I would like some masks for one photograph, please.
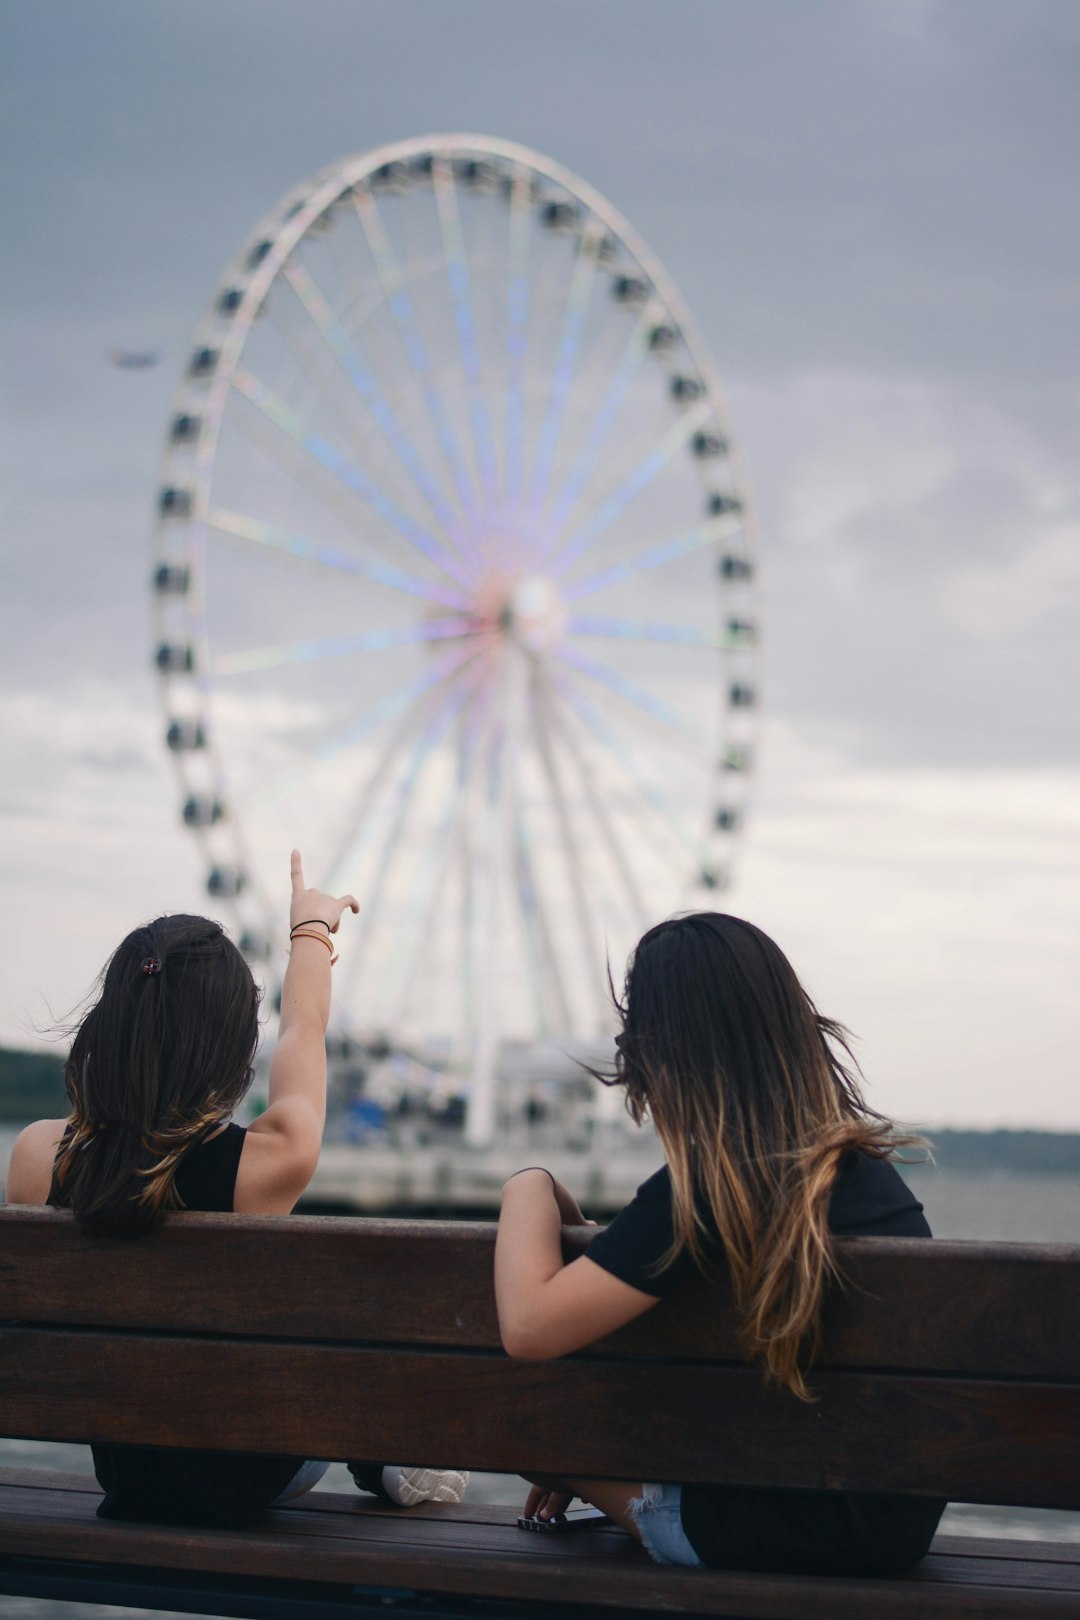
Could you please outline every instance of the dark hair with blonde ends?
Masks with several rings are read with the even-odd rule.
[[[719,1257],[727,1272],[744,1350],[769,1379],[810,1400],[805,1374],[820,1346],[825,1283],[837,1273],[828,1221],[830,1197],[843,1154],[852,1149],[886,1159],[901,1142],[912,1142],[863,1101],[845,1029],[818,1013],[782,952],[763,932],[740,918],[699,912],[661,923],[643,936],[629,964],[622,1002],[615,998],[622,1022],[614,1080],[625,1087],[628,1110],[637,1122],[650,1115],[664,1148],[672,1185],[674,1240],[660,1270],[686,1249],[703,1271]]]
[[[93,1235],[137,1237],[159,1224],[166,1210],[182,1205],[174,1181],[184,1154],[226,1122],[249,1088],[258,1033],[258,992],[246,962],[216,922],[190,915],[164,916],[128,934],[104,969],[99,997],[76,1029],[64,1076],[72,1113],[54,1163],[50,1202],[70,1208],[81,1226]]]

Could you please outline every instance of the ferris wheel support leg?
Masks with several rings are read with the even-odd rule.
[[[471,989],[472,1068],[466,1118],[465,1140],[470,1147],[485,1148],[493,1143],[497,1126],[497,1061],[501,1030],[498,1015],[499,998],[495,987],[500,968],[500,876],[504,863],[508,829],[509,785],[505,744],[514,707],[511,691],[513,679],[501,681],[501,713],[490,713],[484,744],[477,757],[483,762],[481,836],[473,850],[472,877],[476,891],[473,922],[475,930],[474,973]]]
[[[479,1149],[489,1147],[494,1140],[496,1123],[496,1067],[498,1046],[496,1020],[494,1014],[495,998],[488,984],[485,993],[478,997],[478,1022],[476,1026],[467,1112],[465,1138],[469,1147]]]

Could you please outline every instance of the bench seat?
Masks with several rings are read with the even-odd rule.
[[[873,1616],[875,1620],[934,1620],[938,1616],[996,1617],[1011,1620],[1035,1614],[1080,1616],[1080,1546],[939,1535],[928,1558],[905,1576],[887,1579],[789,1577],[658,1568],[625,1533],[605,1524],[556,1538],[518,1531],[515,1507],[470,1502],[395,1510],[360,1497],[317,1490],[290,1506],[269,1512],[251,1530],[212,1531],[100,1521],[94,1515],[101,1494],[92,1476],[0,1468],[0,1554],[7,1558],[6,1591],[62,1597],[73,1572],[53,1573],[49,1561],[78,1565],[79,1596],[105,1602],[129,1601],[182,1607],[195,1592],[217,1603],[217,1614],[250,1613],[251,1578],[274,1583],[259,1598],[275,1597],[291,1615],[307,1603],[354,1614],[394,1612],[421,1602],[428,1613],[457,1612],[452,1600],[430,1609],[433,1593],[449,1599],[494,1596],[514,1604],[514,1613],[672,1613],[784,1620]]]

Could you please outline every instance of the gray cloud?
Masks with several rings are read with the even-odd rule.
[[[351,5],[342,0],[316,0],[299,9],[288,0],[188,0],[182,10],[103,0],[92,6],[56,0],[48,8],[14,7],[9,24],[8,218],[34,218],[33,244],[14,253],[14,295],[43,307],[107,311],[121,292],[140,310],[168,292],[185,300],[210,281],[240,232],[290,183],[345,152],[425,129],[481,126],[536,144],[589,174],[666,254],[734,369],[823,364],[958,368],[984,379],[1007,371],[1042,381],[1065,370],[1064,344],[1076,349],[1078,219],[1070,160],[1079,123],[1071,69],[1080,40],[1080,16],[1062,4],[972,0],[909,8],[915,22],[899,29],[888,7],[847,2],[809,6],[653,0],[522,0],[510,12],[495,0]]]

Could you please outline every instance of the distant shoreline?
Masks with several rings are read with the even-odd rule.
[[[904,1166],[904,1173],[933,1174],[935,1170],[973,1172],[1005,1171],[1020,1174],[1080,1175],[1080,1133],[1016,1129],[975,1130],[957,1129],[937,1129],[927,1126],[922,1129],[932,1145],[933,1162],[915,1162]]]

